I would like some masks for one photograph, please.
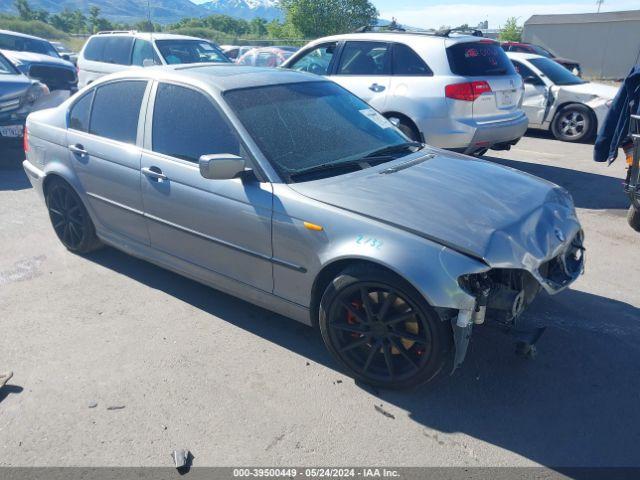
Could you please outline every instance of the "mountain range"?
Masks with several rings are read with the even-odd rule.
[[[282,18],[282,12],[278,7],[277,0],[207,0],[203,3],[197,4],[189,0],[149,0],[152,20],[159,23],[171,23],[185,17],[202,17],[219,13],[250,20],[257,17],[262,17],[269,20]],[[52,13],[58,13],[65,9],[75,10],[80,9],[87,15],[91,6],[98,6],[101,10],[101,15],[111,20],[130,23],[147,18],[147,0],[29,0],[30,6],[35,9],[42,9]],[[14,4],[14,0],[0,0],[0,13],[17,13]]]

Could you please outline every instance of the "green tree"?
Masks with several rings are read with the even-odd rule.
[[[500,31],[499,38],[501,41],[505,41],[518,42],[522,41],[522,27],[518,26],[516,17],[509,17],[504,26]]]
[[[90,33],[96,33],[98,30],[98,24],[100,16],[100,8],[94,5],[89,8],[89,18],[88,20],[90,28]]]
[[[29,4],[27,0],[15,0],[14,5],[19,15],[20,19],[28,21],[30,20],[34,20],[34,13],[35,13]]]
[[[35,10],[33,13],[33,19],[36,20],[40,21],[44,23],[48,23],[50,14],[49,13],[49,12],[45,10],[39,9],[40,10]]]
[[[251,34],[259,37],[268,35],[267,26],[267,21],[263,18],[257,17],[252,19],[249,25],[249,30]]]
[[[329,35],[350,32],[361,26],[372,24],[377,18],[378,14],[376,8],[367,0],[281,0],[281,6],[285,12],[286,22],[306,38],[312,38]]]

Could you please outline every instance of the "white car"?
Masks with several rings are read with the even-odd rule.
[[[411,139],[439,147],[477,155],[484,154],[488,149],[507,150],[518,141],[527,129],[527,117],[520,108],[523,91],[522,79],[514,69],[499,43],[489,39],[477,37],[478,32],[461,32],[450,30],[431,33],[426,32],[396,31],[375,32],[364,29],[360,32],[323,38],[314,41],[304,47],[283,63],[282,67],[326,76],[361,98],[386,117]]]
[[[525,90],[522,108],[528,116],[530,128],[550,130],[557,140],[572,142],[587,141],[592,139],[605,118],[618,89],[612,86],[583,80],[553,60],[540,55],[508,52],[507,54],[517,71],[523,78]]]
[[[229,59],[235,62],[246,53],[251,50],[258,47],[254,46],[250,46],[244,45],[246,46],[230,45],[221,45],[220,48],[225,54]]]
[[[77,64],[78,70],[78,86],[81,88],[106,75],[128,69],[133,66],[144,67],[156,65],[202,63],[231,63],[217,45],[207,40],[194,37],[163,33],[147,33],[131,31],[106,31],[94,35],[88,39],[78,56]]]

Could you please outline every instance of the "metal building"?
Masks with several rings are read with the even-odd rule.
[[[524,23],[523,41],[538,44],[550,50],[558,56],[573,59],[580,63],[584,77],[608,79],[622,79],[628,74],[632,66],[640,61],[640,10],[581,14],[533,15]]]

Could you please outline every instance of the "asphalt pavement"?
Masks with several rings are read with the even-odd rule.
[[[485,158],[562,184],[573,194],[586,234],[587,262],[585,275],[569,290],[554,297],[542,295],[526,314],[526,322],[548,326],[533,361],[515,356],[513,339],[487,327],[476,329],[465,365],[451,376],[443,376],[437,383],[409,392],[377,391],[356,383],[338,369],[314,330],[109,248],[85,257],[69,254],[56,239],[44,209],[15,160],[4,154],[0,178],[0,371],[13,370],[14,376],[0,392],[0,466],[171,466],[170,451],[180,447],[192,451],[194,466],[376,465],[381,466],[640,466],[640,236],[625,224],[627,201],[622,192],[623,161],[609,167],[591,162],[591,145],[560,143],[544,135],[529,136],[509,152],[492,152]]]

